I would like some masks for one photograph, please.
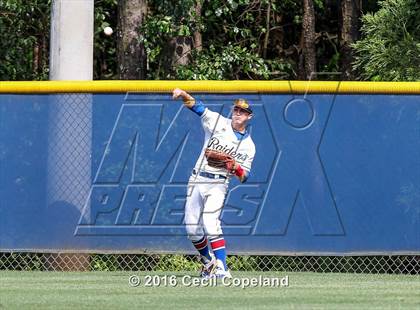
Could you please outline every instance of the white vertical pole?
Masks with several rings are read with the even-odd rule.
[[[77,209],[82,210],[91,186],[92,113],[92,94],[60,94],[50,96],[48,150],[48,168],[47,205],[61,207],[70,205]],[[93,49],[94,27],[94,0],[53,0],[51,19],[50,70],[50,80],[93,80]]]
[[[53,0],[51,20],[50,68],[50,80],[92,80],[93,76],[93,47],[94,25],[94,0]]]

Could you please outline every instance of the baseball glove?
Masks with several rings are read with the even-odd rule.
[[[215,168],[222,168],[226,169],[230,166],[231,168],[235,161],[233,158],[225,153],[208,149],[206,149],[205,154],[206,157],[208,162],[208,165]]]

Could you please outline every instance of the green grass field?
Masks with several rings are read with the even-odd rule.
[[[289,286],[272,288],[254,287],[243,289],[239,287],[226,287],[220,284],[215,287],[187,287],[181,284],[182,273],[174,273],[179,283],[177,286],[146,287],[142,284],[137,287],[131,287],[128,283],[129,276],[134,274],[144,280],[145,275],[159,275],[168,277],[169,273],[111,272],[34,272],[0,271],[0,309],[24,309],[31,308],[54,309],[131,309],[144,307],[182,309],[213,309],[217,308],[234,309],[258,308],[263,309],[381,309],[420,309],[420,276],[404,275],[333,274],[309,273],[275,273],[235,272],[233,276],[243,278],[254,278],[260,275],[267,277],[289,277]]]

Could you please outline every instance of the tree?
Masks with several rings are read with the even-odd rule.
[[[343,79],[366,78],[364,63],[358,67],[358,71],[350,70],[355,50],[348,48],[358,37],[360,21],[357,17],[361,9],[359,3],[363,1],[363,9],[374,12],[378,10],[377,0],[208,0],[95,0],[94,79],[268,79],[272,80],[287,79],[315,79],[314,72],[343,72]],[[50,16],[49,12],[51,0],[2,0],[0,4],[0,57],[0,80],[32,80],[48,78],[48,64]],[[116,29],[113,36],[105,36],[102,29],[108,25]],[[410,56],[400,54],[389,58],[403,62]],[[413,61],[407,61],[409,70],[415,71],[416,56]],[[413,54],[418,53],[411,43],[411,48],[403,50]],[[409,41],[404,35],[398,34],[398,38],[404,38],[404,43]],[[408,30],[409,34],[415,38],[414,30]],[[364,51],[359,56],[372,54]],[[384,36],[388,36],[390,32],[384,31]],[[387,63],[379,61],[380,66]],[[392,3],[398,0],[387,0]]]
[[[201,23],[201,13],[203,0],[195,0],[192,2],[183,0],[184,4],[178,6],[179,14],[175,15],[175,19],[177,24],[181,25],[179,33],[175,33],[174,37],[170,38],[168,43],[170,67],[169,66],[169,71],[176,71],[177,68],[181,66],[185,66],[190,64],[192,59],[192,52],[194,48],[198,51],[202,51],[202,37],[200,29]],[[182,21],[186,20],[189,25],[185,28]]]
[[[341,0],[340,21],[339,43],[340,51],[340,68],[342,73],[341,76],[343,80],[353,79],[354,75],[352,69],[352,63],[354,60],[352,51],[351,46],[359,37],[360,22],[359,22],[361,14],[361,0]]]
[[[183,79],[262,79],[292,77],[291,64],[279,50],[278,45],[271,43],[273,37],[280,38],[281,25],[275,24],[281,20],[282,11],[290,12],[286,16],[292,20],[295,16],[289,6],[295,7],[295,3],[301,0],[289,0],[285,2],[281,2],[270,0],[210,1],[194,0],[176,1],[172,2],[156,0],[151,0],[151,13],[142,30],[145,35],[144,41],[146,46],[150,68],[148,78]],[[182,37],[181,44],[172,49],[164,48],[172,39]],[[176,62],[172,51],[178,49],[184,56],[185,63]],[[191,42],[192,48],[188,49]]]
[[[380,2],[381,9],[374,14],[367,14],[363,16],[362,21],[363,24],[362,29],[363,38],[353,45],[356,55],[353,67],[360,74],[360,78],[366,80],[405,81],[420,81],[420,3],[416,0],[387,0]]]
[[[118,3],[118,36],[117,40],[118,66],[120,79],[125,79],[129,80],[134,79],[145,79],[147,70],[146,54],[143,43],[140,39],[140,34],[139,29],[143,23],[144,20],[147,13],[147,0],[120,0]]]
[[[299,79],[316,79],[315,71],[316,73],[316,52],[315,39],[316,35],[315,30],[315,14],[313,0],[303,0],[303,7],[304,11],[303,18],[301,38],[301,52],[299,62]]]
[[[0,80],[48,80],[49,31],[50,33],[50,0],[35,0],[31,1],[11,0],[1,0],[0,5]]]
[[[202,5],[202,1],[205,1],[203,0],[196,0],[195,6],[194,7],[193,16],[195,20],[196,24],[193,36],[194,38],[194,48],[198,51],[202,51],[202,36],[200,26],[201,28],[202,22],[201,17]]]

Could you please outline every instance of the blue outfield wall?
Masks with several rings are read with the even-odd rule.
[[[199,117],[166,94],[128,94],[0,95],[0,250],[99,251],[139,252],[144,251],[192,252],[193,248],[187,239],[182,222],[187,180],[201,149],[204,137]],[[420,97],[413,95],[313,95],[301,96],[273,94],[196,94],[211,109],[228,116],[234,98],[245,97],[254,104],[255,115],[250,128],[257,150],[251,175],[247,183],[231,182],[222,218],[229,253],[311,253],[315,254],[420,253]]]

